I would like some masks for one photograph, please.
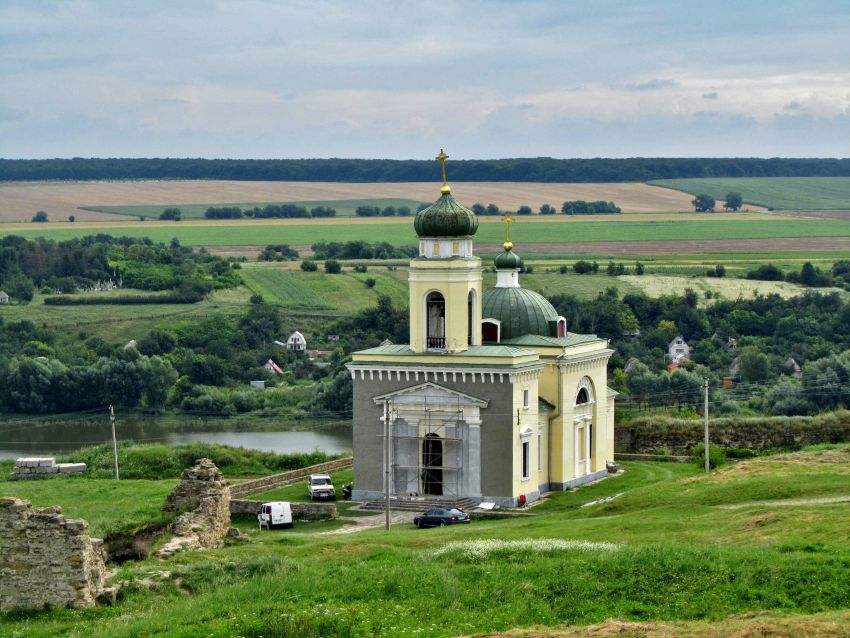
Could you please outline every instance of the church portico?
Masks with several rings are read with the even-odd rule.
[[[505,220],[508,235],[503,252],[495,258],[496,287],[483,289],[481,260],[473,254],[473,239],[479,225],[475,214],[455,200],[445,179],[445,153],[440,153],[444,180],[439,200],[417,213],[413,224],[419,239],[419,255],[410,262],[408,274],[410,319],[410,344],[381,346],[354,353],[348,367],[354,383],[354,500],[382,499],[388,489],[391,497],[434,497],[492,501],[502,507],[535,501],[543,491],[570,487],[600,477],[613,457],[613,425],[614,393],[607,386],[607,362],[612,353],[605,339],[566,332],[566,321],[545,297],[520,285],[524,262],[512,249],[509,215]]]

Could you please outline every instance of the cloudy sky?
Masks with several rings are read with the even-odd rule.
[[[0,0],[0,157],[356,157],[431,158],[442,145],[455,158],[529,157],[728,156],[850,156],[850,4],[849,0],[491,1],[258,1],[122,0],[86,1]]]

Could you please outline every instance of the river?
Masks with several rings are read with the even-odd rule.
[[[235,419],[192,419],[149,417],[134,417],[116,419],[117,441],[129,441],[172,444],[206,442],[283,454],[309,452],[317,449],[332,455],[348,452],[352,450],[352,435],[350,425],[343,423],[324,423],[316,421],[294,421],[265,419],[260,423]],[[111,430],[108,420],[104,418],[55,421],[48,419],[4,419],[0,415],[0,459],[13,459],[24,456],[52,456],[66,454],[85,446],[111,442]]]

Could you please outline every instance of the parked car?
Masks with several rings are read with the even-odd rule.
[[[270,502],[262,504],[258,518],[260,529],[264,527],[271,529],[275,527],[292,527],[294,526],[290,502]]]
[[[466,524],[470,523],[470,519],[469,515],[459,509],[455,508],[448,509],[444,508],[433,508],[419,515],[414,518],[414,523],[418,528],[429,527],[442,526],[450,524]]]
[[[307,484],[308,494],[311,500],[322,499],[330,499],[335,500],[336,495],[334,486],[330,476],[326,474],[311,474],[308,479]]]

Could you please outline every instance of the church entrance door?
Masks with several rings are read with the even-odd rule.
[[[430,433],[425,436],[423,443],[422,455],[423,477],[423,493],[431,495],[443,495],[443,443],[438,435]]]

